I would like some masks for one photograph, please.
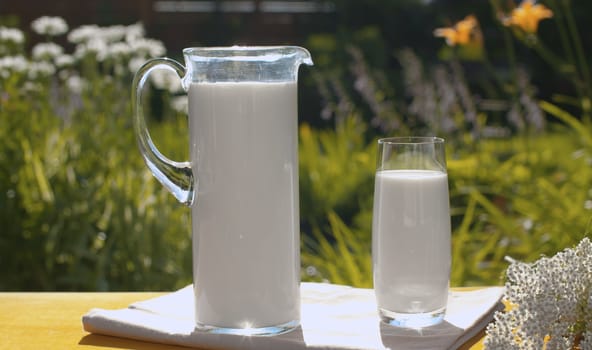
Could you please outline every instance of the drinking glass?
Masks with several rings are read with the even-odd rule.
[[[378,310],[381,320],[389,325],[414,328],[426,327],[441,322],[444,318],[448,295],[451,260],[451,231],[448,184],[445,156],[444,139],[435,137],[396,137],[379,139],[374,198],[372,240],[373,274]]]

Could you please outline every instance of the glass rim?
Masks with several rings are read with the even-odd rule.
[[[440,137],[428,136],[405,136],[403,137],[393,137],[381,138],[378,140],[378,144],[399,144],[403,145],[408,144],[441,144],[446,143],[444,139]]]
[[[297,49],[301,49],[301,47],[292,45],[233,45],[229,46],[197,46],[187,47],[183,49],[184,52],[201,51],[207,52],[218,51],[224,52],[243,51],[249,52],[250,51],[265,51],[283,49],[288,49],[292,48]]]

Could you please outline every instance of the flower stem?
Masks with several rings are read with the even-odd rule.
[[[570,34],[573,40],[580,74],[584,84],[584,93],[582,99],[583,119],[588,124],[592,121],[590,115],[592,106],[591,105],[591,94],[592,90],[591,86],[589,69],[584,52],[582,47],[581,40],[570,5],[571,1],[567,0],[564,0],[563,4],[566,12],[566,20]]]
[[[564,25],[562,25],[565,16],[564,15],[561,9],[557,3],[557,0],[551,0],[550,5],[554,11],[554,15],[556,18],[555,23],[557,24],[557,28],[560,36],[562,45],[566,55],[567,60],[570,64],[575,65],[575,62],[573,48],[570,43],[569,37]]]

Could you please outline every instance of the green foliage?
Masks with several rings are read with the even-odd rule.
[[[152,177],[139,156],[131,123],[131,109],[128,103],[130,72],[114,77],[108,62],[100,62],[88,55],[69,68],[49,67],[57,70],[55,75],[30,76],[35,61],[27,62],[29,70],[19,71],[13,67],[2,66],[4,72],[11,69],[9,76],[2,75],[0,97],[0,138],[3,146],[0,155],[0,228],[0,290],[141,290],[168,289],[188,283],[191,267],[188,214]],[[171,134],[180,122],[176,120],[154,125],[155,134]],[[67,79],[81,73],[82,89],[75,91],[57,74],[64,72]],[[183,138],[170,137],[168,143],[176,142],[175,149],[187,148]]]
[[[303,124],[299,128],[300,198],[303,280],[323,280],[363,287],[372,287],[371,242],[373,193],[377,137],[396,135],[433,134],[446,137],[453,227],[452,285],[498,285],[507,266],[504,256],[530,261],[572,246],[589,233],[592,210],[592,131],[587,123],[587,89],[578,92],[578,97],[555,96],[552,102],[538,101],[527,71],[519,69],[513,52],[510,72],[489,64],[476,70],[477,61],[465,66],[457,50],[449,50],[448,61],[429,66],[409,49],[397,50],[392,57],[382,29],[370,25],[349,33],[313,35],[307,44],[317,64],[311,74],[323,101],[321,116],[335,125],[322,129]],[[189,212],[159,185],[143,164],[133,135],[129,102],[130,66],[151,56],[133,57],[140,50],[125,52],[119,57],[99,57],[98,52],[81,52],[70,65],[60,66],[54,60],[42,67],[22,51],[24,44],[12,45],[8,51],[13,58],[0,57],[0,139],[3,145],[0,159],[0,290],[110,290],[171,289],[191,282],[191,254]],[[148,91],[146,103],[164,117],[150,122],[151,134],[160,149],[173,159],[187,159],[186,119],[168,107],[177,99],[162,87]],[[558,103],[567,101],[580,114],[572,115]],[[5,67],[20,60],[26,60],[27,69]],[[392,69],[394,58],[400,65]]]
[[[104,104],[93,110],[86,109],[73,114],[71,122],[65,122],[51,113],[52,109],[47,103],[49,89],[41,89],[38,93],[19,96],[13,86],[4,85],[10,101],[0,111],[0,137],[4,144],[0,160],[0,226],[3,232],[0,238],[0,263],[2,267],[0,289],[38,289],[49,290],[62,289],[95,290],[152,289],[181,284],[181,278],[187,279],[189,252],[187,214],[178,208],[167,193],[160,188],[135,153],[136,146],[129,119],[130,109],[114,110],[112,104]],[[92,107],[92,101],[105,98],[90,91],[84,98]]]
[[[520,260],[533,261],[541,255],[551,255],[560,250],[575,244],[589,232],[589,221],[592,216],[589,183],[592,178],[591,159],[591,149],[578,142],[572,130],[563,130],[534,138],[517,137],[509,141],[494,140],[483,143],[478,153],[464,156],[461,160],[448,162],[451,181],[451,199],[459,224],[454,233],[453,251],[455,260],[452,279],[456,284],[467,285],[490,283],[501,277],[506,265],[503,260],[506,255]]]
[[[448,165],[453,223],[453,254],[451,284],[459,286],[500,284],[507,265],[504,259],[507,255],[520,260],[533,261],[542,255],[548,256],[573,245],[589,234],[592,215],[592,148],[585,142],[592,134],[591,130],[584,136],[577,134],[584,129],[580,122],[574,121],[579,127],[575,130],[561,126],[543,135],[535,136],[517,136],[511,139],[495,140],[483,140],[475,151],[468,152],[466,148],[448,146]],[[340,177],[330,176],[317,187],[319,198],[334,198],[329,204],[318,199],[315,216],[322,216],[324,210],[327,223],[319,219],[306,221],[313,224],[310,235],[304,235],[303,252],[304,278],[365,286],[372,286],[370,237],[371,233],[374,161],[357,166],[366,166],[363,170],[352,167]],[[340,132],[313,131],[301,127],[301,194],[308,190],[306,175],[308,166],[316,161],[330,163],[340,158],[334,155],[330,159],[317,148],[316,153],[308,149],[307,140],[324,136],[325,143],[339,144]],[[360,143],[350,152],[349,161],[341,159],[341,166],[355,159],[358,152],[372,153],[376,146],[374,142]],[[351,222],[345,212],[337,213],[338,208],[358,202],[358,211]],[[347,189],[348,196],[340,197],[338,190],[333,196],[326,194],[342,186]],[[353,184],[363,182],[368,185],[351,188]],[[311,215],[303,201],[303,211]]]
[[[337,125],[335,130],[314,130],[305,124],[300,127],[299,137],[300,191],[301,222],[303,249],[302,253],[303,279],[328,280],[334,283],[371,287],[371,263],[370,256],[372,201],[376,155],[375,145],[364,140],[366,125],[354,116],[350,116]]]
[[[305,235],[303,239],[305,252],[302,256],[302,263],[305,268],[303,278],[315,281],[328,281],[334,283],[368,288],[372,288],[372,270],[370,254],[370,239],[364,237],[368,231],[355,232],[347,225],[332,211],[327,215],[329,222],[329,229],[332,235],[329,239],[320,230],[314,229],[312,235]]]
[[[353,220],[362,207],[368,207],[368,198],[365,194],[372,191],[376,152],[372,144],[367,144],[363,137],[366,129],[363,123],[356,118],[352,117],[347,119],[333,131],[326,130],[320,131],[313,130],[306,123],[300,127],[299,163],[300,167],[300,194],[301,218],[308,225],[318,225],[323,223],[325,214],[333,210],[342,217],[352,218]]]
[[[337,126],[328,141],[339,145],[338,128],[350,119],[368,121],[369,128],[357,128],[358,136],[348,136],[358,140],[372,140],[379,136],[426,134],[445,137],[447,141],[449,179],[453,225],[452,248],[453,255],[451,285],[476,285],[501,284],[506,267],[505,256],[530,261],[574,245],[590,233],[592,214],[592,132],[589,121],[589,96],[584,81],[588,81],[587,69],[579,57],[567,63],[581,66],[576,73],[565,73],[566,82],[584,86],[576,91],[577,97],[553,94],[553,103],[538,100],[529,73],[519,61],[510,31],[498,23],[508,57],[508,66],[493,66],[483,45],[480,56],[467,63],[461,47],[448,48],[447,61],[426,65],[411,49],[397,50],[396,57],[402,69],[395,74],[375,59],[377,52],[356,43],[354,38],[375,32],[372,28],[351,33],[351,41],[342,35],[337,40],[341,45],[321,46],[330,39],[326,36],[310,38],[313,57],[318,50],[323,62],[340,62],[332,65],[319,67],[315,78],[326,106],[323,115],[333,117]],[[354,216],[344,212],[322,209],[329,224],[317,218],[311,227],[316,244],[305,242],[303,260],[316,268],[308,269],[310,277],[371,286],[372,272],[366,268],[371,260],[369,245],[372,212],[371,203],[372,189],[360,186],[355,202],[349,201],[344,204],[365,203]],[[550,60],[540,37],[531,34],[529,43],[556,70],[560,71],[563,63]],[[321,150],[328,146],[317,146],[316,151],[301,151],[302,167],[314,163],[309,157],[331,162]],[[570,43],[564,47],[582,55],[572,21]],[[359,152],[371,152],[376,146],[373,141],[358,143],[349,158]],[[343,185],[332,183],[329,188],[350,187],[356,180],[346,177]],[[487,42],[482,36],[486,29],[476,26],[475,37]],[[355,170],[359,177],[374,171],[373,164],[368,164],[367,172]],[[580,113],[574,116],[562,108],[559,102]],[[330,134],[326,131],[315,131],[317,137]],[[340,208],[340,203],[331,203],[332,208]],[[525,43],[519,35],[515,41]],[[568,52],[565,57],[577,56]],[[347,230],[337,223],[345,223]],[[570,13],[566,20],[573,21]],[[301,139],[316,137],[307,135]]]

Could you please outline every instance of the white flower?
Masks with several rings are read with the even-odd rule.
[[[25,57],[21,55],[17,55],[19,56],[8,56],[0,57],[0,69],[6,69],[14,71],[19,71],[21,72],[27,69],[28,63]]]
[[[141,23],[138,23],[127,26],[126,30],[125,39],[128,43],[132,42],[144,36],[144,29],[142,24]]]
[[[101,38],[95,38],[90,40],[89,40],[86,46],[88,54],[89,53],[94,54],[96,55],[98,60],[101,61],[106,57],[107,53],[107,43]]]
[[[571,349],[576,345],[577,339],[581,339],[579,345],[581,349],[590,349],[590,334],[592,326],[592,243],[589,238],[584,238],[577,247],[565,250],[550,258],[544,257],[531,264],[524,263],[512,260],[507,272],[508,283],[506,283],[505,298],[512,307],[506,312],[495,314],[495,322],[488,325],[484,344],[486,349]]]
[[[132,52],[131,48],[127,43],[123,42],[119,42],[109,45],[107,48],[106,56],[109,58],[116,60],[128,57]]]
[[[86,42],[78,44],[73,55],[77,58],[81,58],[87,55],[92,55],[96,57],[98,61],[103,61],[107,56],[107,43],[100,37],[92,37],[94,38],[89,38]]]
[[[105,27],[100,27],[96,25],[83,25],[71,31],[68,36],[69,41],[76,44],[85,43],[93,39],[100,39],[108,44],[124,41],[129,42],[142,37],[143,33],[143,28],[138,24],[129,26],[117,25]]]
[[[154,69],[150,75],[151,81],[157,89],[167,90],[172,93],[178,92],[182,91],[181,79],[173,72],[168,70],[160,69]]]
[[[54,59],[62,55],[64,51],[62,47],[54,43],[50,42],[46,42],[44,43],[39,43],[34,46],[32,50],[32,57],[37,60],[49,60]]]
[[[80,95],[85,85],[85,82],[80,76],[76,75],[72,75],[67,78],[66,83],[67,88],[72,92]]]
[[[130,43],[131,49],[138,55],[144,55],[151,58],[163,56],[167,52],[162,42],[157,40],[144,38],[140,38]]]
[[[132,74],[135,74],[146,61],[146,59],[141,57],[135,57],[131,58],[128,64],[128,67],[129,69]]]
[[[63,34],[68,31],[68,26],[65,20],[60,17],[43,16],[35,20],[30,24],[34,32],[38,34],[51,36],[55,36]]]
[[[25,57],[19,55],[17,56],[8,56],[0,57],[0,78],[8,78],[13,72],[17,72],[21,73],[27,71],[29,64]]]
[[[106,43],[111,43],[120,41],[125,38],[127,31],[126,27],[122,25],[116,25],[100,28],[100,35]]]
[[[533,222],[532,219],[528,218],[525,218],[522,223],[522,228],[523,226],[524,230],[529,231],[531,230],[533,226]]]
[[[71,31],[68,35],[68,40],[72,43],[78,44],[83,43],[88,41],[92,38],[94,38],[98,36],[100,32],[100,28],[96,25],[83,25]]]
[[[171,99],[171,106],[176,112],[187,114],[188,112],[188,99],[187,95],[180,95],[182,96],[177,96]]]
[[[22,31],[16,28],[12,28],[4,27],[0,26],[0,42],[11,42],[11,43],[19,45],[24,43],[24,35]]]
[[[29,64],[28,73],[29,78],[34,79],[50,76],[54,74],[56,70],[53,65],[49,63],[44,61],[38,62],[32,62]]]
[[[66,67],[70,66],[74,64],[75,60],[73,56],[66,54],[62,54],[64,55],[57,56],[54,61],[56,66],[60,68]]]

